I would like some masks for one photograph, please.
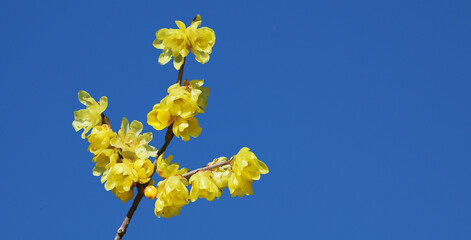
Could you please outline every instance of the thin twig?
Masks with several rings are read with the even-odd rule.
[[[193,175],[197,173],[199,171],[204,171],[211,170],[215,168],[230,164],[230,163],[232,160],[232,158],[223,162],[217,163],[213,165],[207,166],[200,168],[194,170],[189,172],[182,175],[182,177],[189,178]]]
[[[125,233],[135,211],[140,202],[144,195],[144,188],[148,185],[150,181],[145,184],[137,184],[137,188],[138,192],[136,196],[133,201],[133,203],[121,225],[116,234],[115,240],[121,240]],[[163,154],[173,138],[174,135],[172,130],[173,124],[167,127],[167,132],[165,137],[165,141],[164,143],[158,152],[154,163],[154,167],[156,167],[157,160],[161,154]],[[185,57],[181,66],[178,73],[177,81],[181,86],[182,82],[183,74],[186,57]],[[154,171],[152,175],[156,172]]]
[[[154,167],[156,170],[157,166],[157,160],[160,156],[161,155],[165,152],[167,148],[174,136],[173,131],[173,123],[167,127],[167,132],[165,136],[165,141],[164,143],[157,153],[156,160],[155,162],[154,160]]]
[[[179,70],[177,80],[177,84],[178,82],[181,86],[182,85],[182,81],[184,68],[186,60],[186,57],[184,57],[183,60],[183,62]]]
[[[144,195],[145,184],[138,184],[137,186],[138,192],[135,198],[131,207],[128,211],[124,220],[117,232],[116,237],[115,235],[115,240],[121,240],[125,233],[135,211]]]

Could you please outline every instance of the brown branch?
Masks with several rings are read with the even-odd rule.
[[[102,124],[105,124],[110,125],[110,121],[108,117],[107,117],[102,113],[101,112]]]
[[[189,178],[193,175],[197,173],[199,171],[204,171],[211,170],[215,168],[230,164],[233,158],[230,159],[223,162],[217,163],[213,165],[207,166],[200,168],[194,170],[189,172],[182,175],[182,177]]]
[[[144,195],[144,188],[148,185],[150,181],[145,184],[137,184],[138,193],[137,194],[133,201],[133,203],[121,225],[116,234],[115,240],[121,240],[125,233],[134,213],[136,210],[140,202]],[[164,153],[174,136],[173,131],[173,124],[167,127],[167,132],[165,136],[165,141],[164,143],[157,153],[156,159],[154,162],[154,167],[156,168],[157,159],[160,155]],[[185,57],[181,66],[178,73],[177,82],[182,86],[182,81],[184,68],[186,57]],[[154,171],[152,175],[156,172]]]
[[[115,240],[121,240],[125,233],[135,211],[144,195],[144,190],[147,184],[138,184],[137,186],[138,192],[133,202],[131,207],[128,211],[124,220],[117,232],[116,237],[115,235]]]
[[[154,167],[156,170],[157,166],[157,160],[160,156],[161,155],[165,152],[167,148],[174,136],[173,131],[173,123],[167,127],[167,132],[165,136],[165,141],[164,143],[157,153],[156,157],[156,161],[154,161]]]
[[[183,62],[179,70],[177,80],[177,84],[178,82],[181,86],[182,85],[182,81],[184,68],[186,60],[186,57],[184,57],[183,60]]]

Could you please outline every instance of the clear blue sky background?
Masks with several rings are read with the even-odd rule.
[[[215,157],[234,155],[243,146],[249,147],[270,167],[270,173],[254,184],[254,196],[232,199],[226,191],[218,201],[201,200],[184,207],[180,216],[169,219],[157,219],[153,212],[154,201],[144,199],[134,216],[125,239],[355,239],[471,239],[471,149],[471,5],[470,1],[278,1],[87,1],[25,1],[1,0],[0,5],[0,74],[2,94],[0,140],[2,171],[0,184],[2,212],[0,222],[2,239],[112,239],[131,203],[123,204],[103,188],[99,178],[92,176],[92,155],[86,151],[88,144],[72,129],[73,111],[83,108],[77,99],[77,92],[84,89],[97,99],[103,95],[109,98],[108,114],[114,129],[118,131],[122,117],[146,123],[146,115],[155,103],[165,96],[167,87],[176,81],[177,71],[169,64],[161,67],[156,61],[160,52],[151,45],[159,28],[175,28],[174,20],[181,20],[188,24],[197,13],[201,14],[204,25],[215,29],[217,40],[209,63],[200,65],[191,54],[183,78],[204,80],[211,89],[208,111],[199,117],[203,132],[199,137],[188,142],[173,141],[168,150],[180,164],[191,169],[204,165]],[[165,134],[145,125],[145,130],[154,132],[153,146],[160,147]]]

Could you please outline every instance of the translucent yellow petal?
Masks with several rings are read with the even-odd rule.
[[[196,138],[197,137],[201,134],[202,129],[199,125],[199,124],[198,120],[194,117],[190,118],[188,120],[189,125],[188,132],[189,135]]]
[[[183,63],[183,59],[182,55],[177,55],[179,56],[174,57],[174,61],[173,63],[176,70],[179,70]]]
[[[171,49],[164,49],[161,55],[160,55],[158,60],[159,64],[164,65],[170,61],[173,53]]]
[[[182,22],[177,20],[176,22],[175,20],[175,22],[179,29],[184,30],[186,29],[186,25]]]
[[[265,163],[259,160],[258,159],[258,163],[260,167],[259,169],[261,174],[266,174],[270,171],[269,170]]]
[[[195,54],[195,59],[202,64],[204,64],[208,62],[210,58],[209,54],[206,52],[193,50],[194,56]]]
[[[166,39],[164,38],[168,37],[168,33],[169,29],[165,28],[161,29],[156,32],[156,39],[161,40]]]
[[[140,134],[143,129],[143,124],[139,121],[135,120],[131,122],[130,126],[130,130],[133,134],[134,135],[136,136]]]
[[[88,107],[93,105],[97,103],[96,102],[87,92],[82,90],[78,92],[78,98],[81,103]]]
[[[100,114],[105,111],[108,105],[108,100],[106,96],[102,96],[104,97],[101,97],[99,102],[100,108]]]
[[[196,102],[200,110],[199,112],[203,113],[207,106],[210,92],[210,88],[208,87],[202,87],[203,83],[204,85],[204,80],[193,80],[189,82],[189,85],[191,89],[191,94],[194,100],[196,98]]]

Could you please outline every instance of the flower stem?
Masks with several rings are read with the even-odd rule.
[[[149,183],[144,184],[137,184],[137,189],[138,191],[136,196],[133,201],[133,203],[121,225],[116,234],[115,240],[121,240],[125,233],[134,213],[136,210],[140,202],[144,195],[144,190]],[[159,156],[163,154],[167,148],[174,136],[172,128],[173,128],[173,123],[167,127],[167,132],[165,137],[165,141],[164,143],[157,153],[156,159],[154,162],[154,168],[156,168],[157,160]],[[186,57],[185,57],[181,66],[178,73],[177,82],[178,84],[182,85],[182,81],[184,68]],[[108,121],[109,123],[109,118]]]
[[[233,158],[230,159],[223,162],[217,163],[213,165],[207,166],[200,168],[194,170],[189,172],[182,175],[182,177],[189,178],[193,175],[199,171],[204,171],[211,170],[215,168],[230,164]]]

